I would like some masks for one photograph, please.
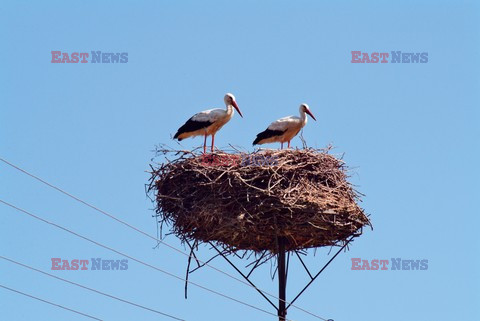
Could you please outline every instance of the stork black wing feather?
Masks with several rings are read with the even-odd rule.
[[[261,140],[269,138],[276,136],[279,136],[285,133],[286,131],[287,130],[281,131],[283,130],[276,130],[266,129],[266,130],[258,134],[257,135],[256,139],[254,140],[253,145],[258,144]]]
[[[195,121],[190,118],[185,124],[180,127],[174,137],[174,139],[178,139],[180,141],[183,139],[178,136],[184,133],[191,132],[208,127],[212,124],[212,122],[206,121]]]

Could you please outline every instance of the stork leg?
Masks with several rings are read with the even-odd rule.
[[[290,141],[288,141],[288,149],[290,149]]]
[[[213,154],[214,150],[214,138],[215,134],[212,134],[212,140],[211,151]]]
[[[281,149],[283,149],[283,142],[281,142]]]
[[[205,155],[206,151],[206,142],[207,136],[205,133],[204,137],[204,141],[203,152]]]

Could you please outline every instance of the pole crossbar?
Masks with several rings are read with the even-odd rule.
[[[353,240],[354,236],[352,236],[336,253],[323,267],[308,283],[299,293],[289,304],[287,307],[287,309],[292,305],[315,280],[325,269],[338,255],[349,243]]]
[[[260,262],[263,258],[267,252],[268,251],[264,251],[260,257],[255,263],[253,267],[247,275],[246,277],[248,278],[258,266]]]
[[[276,305],[260,290],[258,288],[251,280],[226,257],[217,247],[210,242],[208,243],[227,261],[243,278],[251,285],[255,288],[255,290],[259,293],[278,311],[278,309]]]
[[[301,258],[297,251],[295,251],[295,253],[302,265],[308,274],[311,280],[312,278],[313,280],[313,277],[309,270]]]

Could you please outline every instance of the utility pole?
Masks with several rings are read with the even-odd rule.
[[[279,321],[285,321],[287,312],[286,305],[286,271],[285,258],[286,254],[285,247],[285,243],[286,241],[284,237],[280,237],[278,240],[279,245],[278,262],[278,270],[279,292],[279,300],[278,311]]]

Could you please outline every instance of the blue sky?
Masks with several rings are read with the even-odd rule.
[[[225,92],[234,93],[245,118],[235,116],[216,137],[217,146],[237,145],[250,151],[256,134],[277,118],[297,113],[299,103],[307,102],[318,121],[308,123],[303,134],[310,147],[323,147],[331,143],[353,169],[352,181],[365,196],[363,204],[375,227],[356,240],[348,253],[341,254],[297,302],[299,306],[323,317],[336,320],[476,320],[480,319],[478,218],[479,180],[480,27],[480,5],[474,1],[372,1],[368,2],[272,1],[135,1],[71,2],[53,1],[3,1],[0,12],[1,62],[0,85],[0,156],[155,236],[156,227],[151,205],[143,190],[154,145],[162,143],[178,146],[170,138],[184,121],[197,111],[222,106]],[[0,254],[56,275],[188,320],[275,320],[275,318],[191,286],[188,300],[183,299],[183,283],[130,260],[127,271],[51,271],[50,258],[81,259],[96,257],[119,260],[124,258],[33,219],[0,204]],[[147,238],[54,191],[7,166],[0,164],[0,198],[179,276],[185,274],[186,258]],[[156,315],[86,291],[0,260],[0,283],[107,320],[159,320]],[[84,318],[0,288],[0,318],[6,320],[80,320]],[[254,290],[205,267],[191,276],[191,280],[264,309],[271,308]],[[127,64],[51,64],[51,50],[66,52],[129,52]],[[371,259],[429,259],[427,271],[351,271],[351,258]],[[428,64],[352,64],[350,51],[370,52],[428,52]],[[291,266],[288,292],[290,298],[308,281],[298,262]],[[254,273],[254,280],[265,290],[276,293],[276,283],[270,280],[268,265]],[[308,258],[310,265],[319,267],[333,255],[326,249]],[[316,320],[302,312],[291,308],[287,317],[294,320]],[[182,148],[201,146],[202,138],[182,141]],[[232,269],[219,259],[213,265],[233,274]],[[178,240],[170,235],[165,242],[180,247]],[[213,252],[202,248],[199,256],[207,259]],[[298,137],[291,143],[302,146]]]

